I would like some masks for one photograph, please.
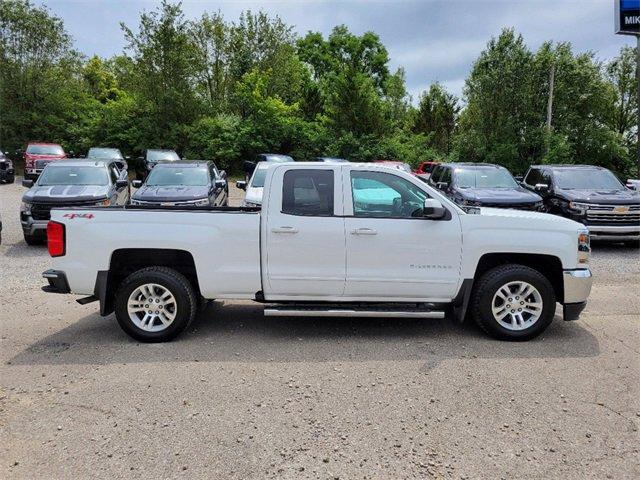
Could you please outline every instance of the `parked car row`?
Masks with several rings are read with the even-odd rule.
[[[640,239],[640,191],[626,187],[611,171],[601,167],[586,165],[534,165],[530,167],[522,181],[518,182],[504,167],[489,164],[452,163],[437,165],[427,182],[441,191],[459,205],[466,207],[489,207],[539,211],[562,216],[579,222],[588,227],[592,238],[598,240],[625,241],[636,245]]]
[[[157,162],[145,181],[135,180],[131,184],[138,189],[131,197],[128,167],[124,158],[114,152],[93,152],[98,153],[110,153],[111,159],[68,159],[48,163],[35,179],[23,179],[23,185],[29,189],[23,196],[20,212],[20,218],[25,242],[30,245],[43,242],[46,238],[46,231],[52,208],[71,207],[135,205],[208,206],[225,206],[228,202],[228,187],[225,171],[219,171],[212,161],[170,161],[166,163]]]
[[[622,241],[636,243],[640,240],[640,194],[635,180],[628,180],[626,187],[606,168],[583,165],[533,165],[520,182],[503,166],[481,163],[453,163],[423,162],[414,170],[406,163],[389,160],[375,160],[375,164],[410,173],[440,191],[463,208],[484,207],[539,211],[563,216],[578,221],[589,228],[594,239]],[[80,168],[79,158],[74,165],[60,160],[67,160],[67,155],[60,145],[52,143],[30,143],[25,150],[25,186],[35,182],[34,189],[26,194],[21,216],[26,242],[33,243],[43,238],[49,208],[64,205],[85,205],[94,199],[84,197],[89,169],[104,169],[110,175],[92,186],[101,189],[116,189],[117,183],[127,181],[130,167],[125,156],[116,148],[92,147],[87,153],[86,160],[95,160],[91,167],[87,165],[76,175],[60,176],[60,184],[53,184],[49,175],[43,182],[37,180],[46,166],[64,162],[70,170]],[[134,165],[136,180],[131,184],[139,190],[129,199],[129,183],[126,198],[112,199],[109,193],[109,204],[168,205],[219,206],[228,205],[229,190],[226,172],[222,171],[211,161],[185,161],[172,149],[147,149]],[[244,163],[245,180],[236,182],[237,187],[246,191],[243,207],[261,206],[264,183],[269,166],[295,161],[291,156],[274,153],[263,153]],[[12,182],[16,173],[10,159],[0,153],[0,181]],[[333,157],[313,157],[314,162],[343,163],[349,160]],[[35,204],[35,218],[31,211],[30,204]]]

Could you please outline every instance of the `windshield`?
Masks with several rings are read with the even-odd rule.
[[[113,159],[121,159],[122,155],[118,149],[106,148],[90,148],[87,155],[87,158],[92,158]]]
[[[471,169],[457,168],[454,170],[455,184],[460,188],[517,188],[518,186],[511,174],[506,169],[498,168],[481,168]]]
[[[146,186],[207,186],[209,183],[209,178],[205,167],[177,168],[173,167],[163,168],[162,166],[158,166],[151,171],[146,182]]]
[[[64,155],[64,152],[61,146],[57,145],[28,145],[26,152],[30,154],[45,155]]]
[[[86,166],[54,166],[45,168],[38,181],[38,186],[73,185],[91,185],[104,186],[109,184],[109,179],[106,169],[102,167]]]
[[[155,161],[153,162],[162,161],[179,161],[180,158],[175,151],[169,150],[149,150],[146,157],[148,161]]]
[[[620,190],[624,188],[620,182],[611,171],[590,168],[586,169],[572,169],[554,170],[554,180],[558,188],[565,189],[590,190],[590,189],[613,190]]]
[[[264,187],[265,177],[266,179],[267,168],[259,168],[257,169],[256,169],[251,181],[251,185],[249,185],[253,188],[259,188]]]

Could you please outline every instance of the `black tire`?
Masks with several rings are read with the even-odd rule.
[[[6,183],[10,184],[14,183],[15,179],[15,175],[8,175],[5,180],[6,182]]]
[[[119,287],[115,295],[115,311],[117,320],[122,329],[133,338],[141,342],[150,343],[163,342],[172,340],[188,327],[195,315],[198,302],[193,288],[188,280],[180,273],[170,268],[164,267],[148,267],[137,271],[128,276]],[[139,327],[130,319],[127,306],[129,298],[136,288],[148,283],[152,283],[160,285],[171,292],[175,298],[176,308],[176,317],[164,330],[153,332],[144,330]]]
[[[45,243],[45,240],[42,238],[37,236],[24,233],[24,239],[27,244],[27,245],[31,246],[38,245]]]
[[[500,340],[523,341],[537,337],[548,327],[554,318],[556,302],[554,290],[548,279],[538,271],[523,265],[509,264],[494,268],[485,273],[475,285],[470,306],[472,315],[477,324],[489,335]],[[522,330],[512,330],[501,325],[494,316],[492,310],[492,303],[494,296],[500,288],[510,282],[522,281],[531,285],[537,289],[542,299],[542,311],[538,320],[529,327]]]

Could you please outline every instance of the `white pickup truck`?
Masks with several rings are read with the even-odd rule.
[[[564,320],[576,320],[584,307],[593,282],[588,265],[590,249],[589,236],[584,226],[571,220],[542,213],[486,208],[462,209],[423,182],[404,171],[371,164],[297,163],[282,163],[267,170],[262,208],[204,207],[156,207],[136,206],[53,210],[48,230],[48,243],[54,266],[42,274],[49,282],[44,291],[89,295],[77,301],[82,304],[98,300],[102,316],[115,312],[119,324],[130,336],[145,342],[168,341],[183,331],[194,317],[199,302],[212,299],[249,299],[264,303],[266,316],[338,316],[443,318],[446,314],[461,321],[470,316],[488,333],[498,339],[527,340],[540,334],[554,318],[557,303],[563,305]]]

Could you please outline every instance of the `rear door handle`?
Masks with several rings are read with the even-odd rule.
[[[377,231],[373,229],[369,228],[358,228],[351,231],[351,234],[356,235],[377,235]]]
[[[295,228],[290,226],[280,226],[282,227],[272,228],[271,232],[276,233],[283,233],[294,234],[298,233],[298,229]]]

